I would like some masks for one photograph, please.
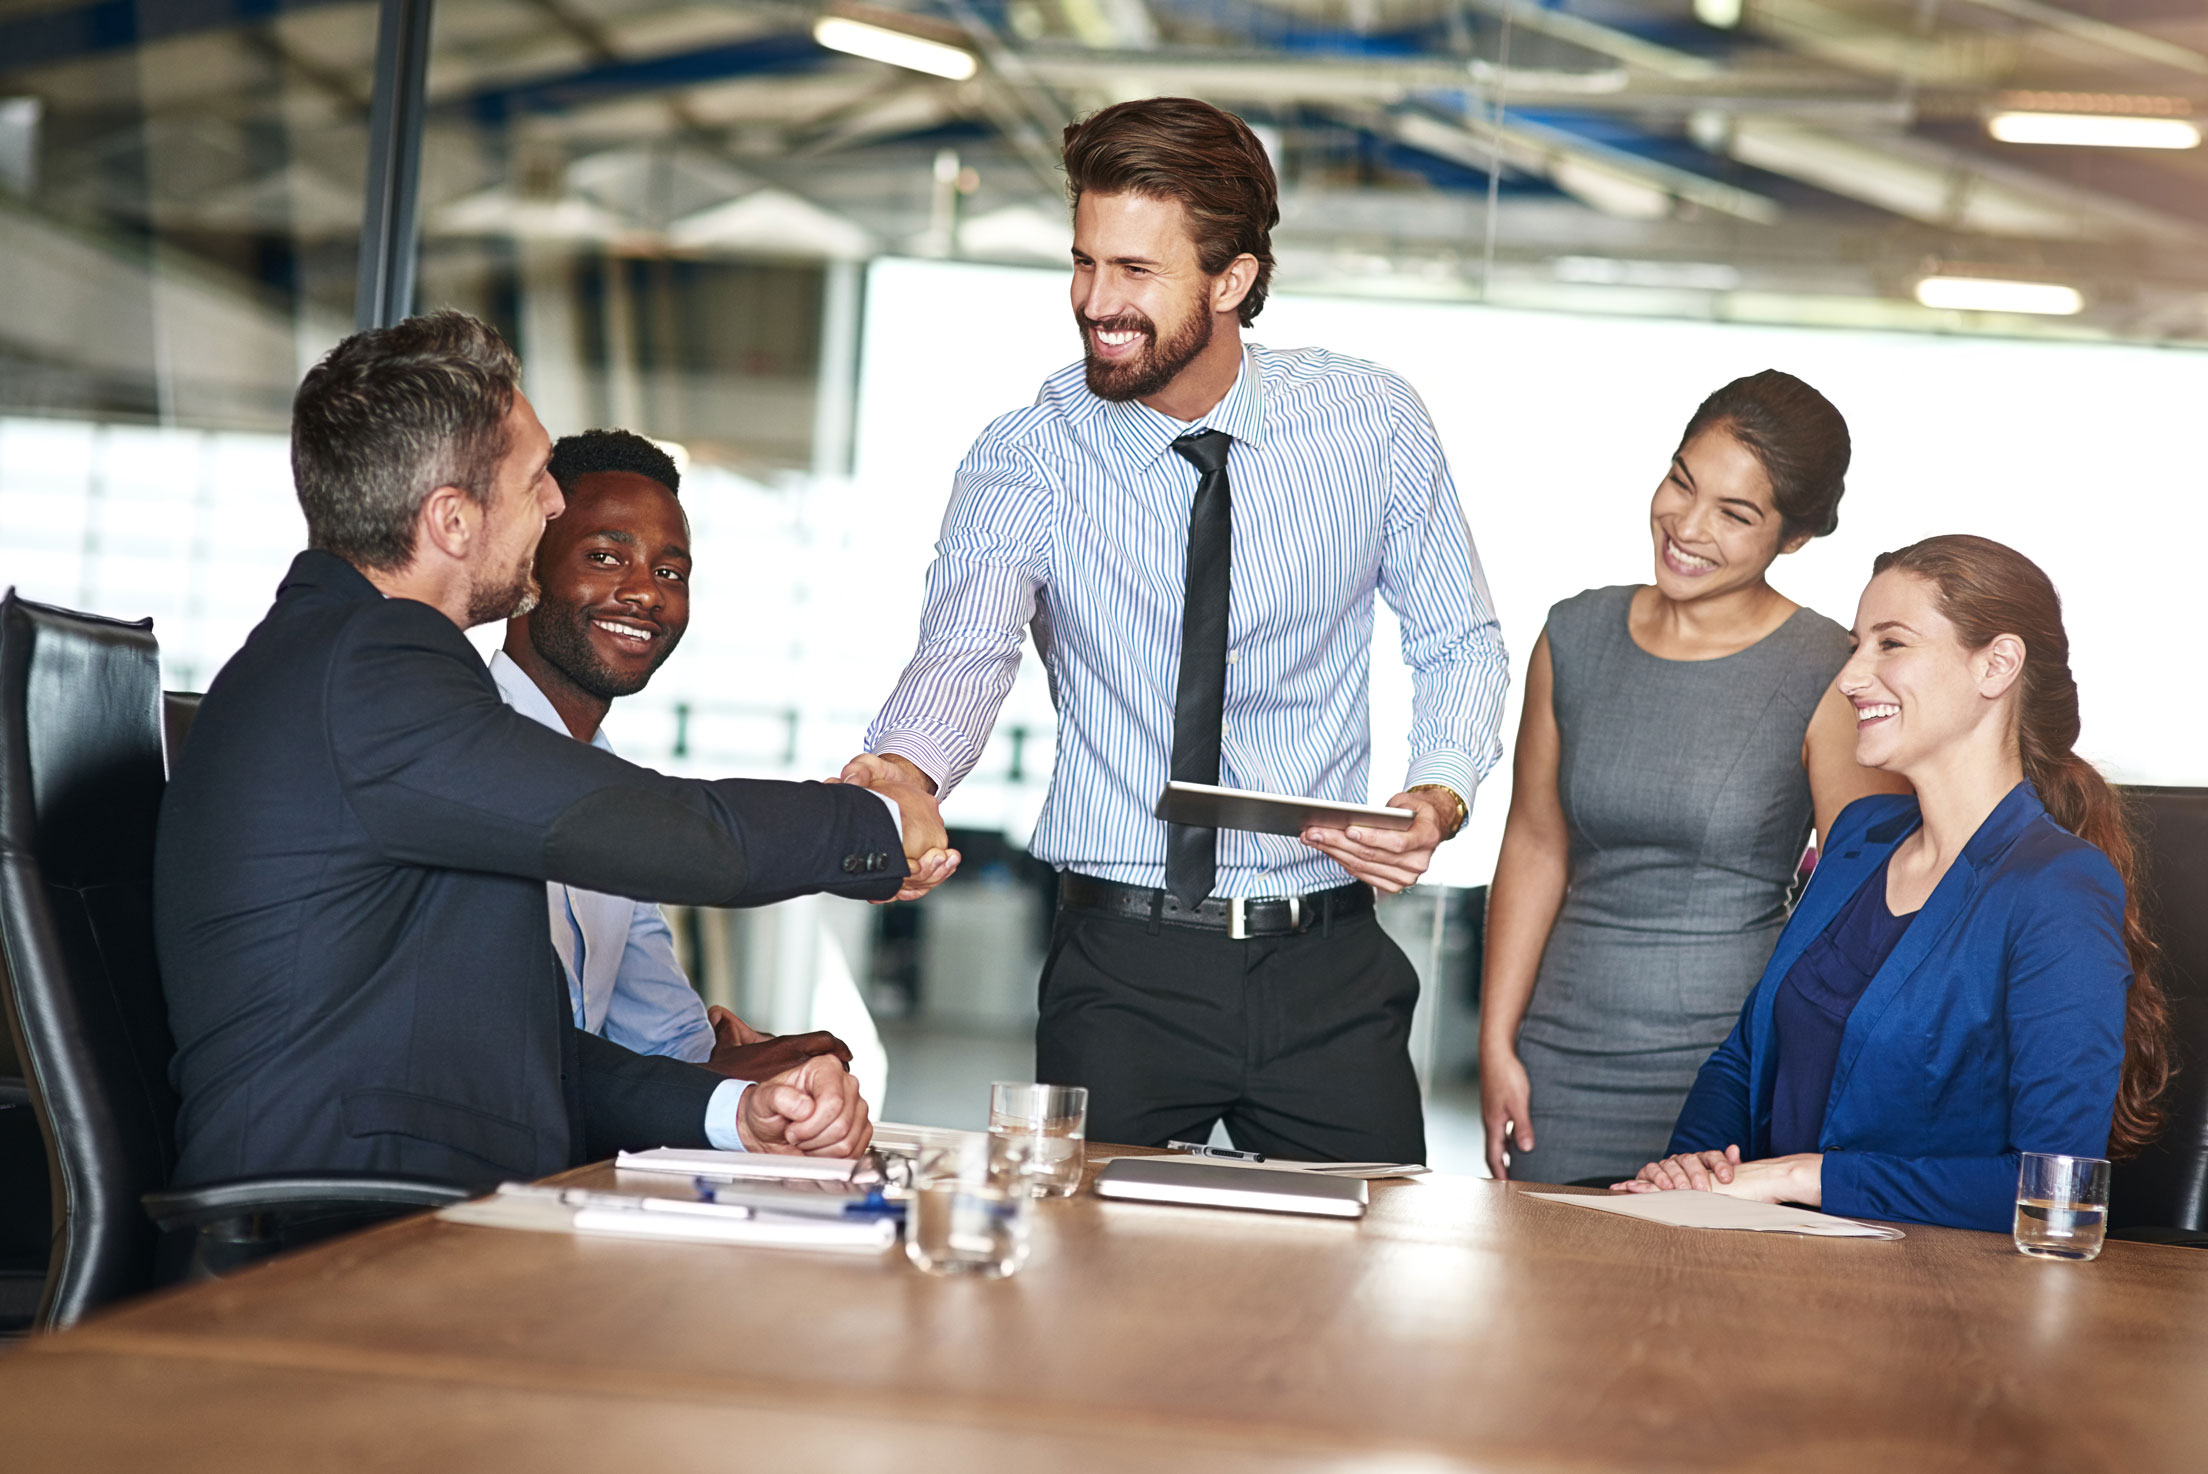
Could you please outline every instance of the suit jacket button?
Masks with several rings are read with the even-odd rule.
[[[842,865],[843,872],[847,874],[856,873],[859,867],[859,858],[854,855],[848,855],[843,858]]]

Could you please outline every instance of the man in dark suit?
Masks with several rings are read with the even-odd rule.
[[[546,469],[551,443],[518,387],[519,365],[496,333],[449,311],[349,337],[308,374],[295,401],[292,459],[312,546],[295,560],[272,609],[210,686],[165,798],[156,859],[156,934],[177,1049],[179,1184],[300,1169],[378,1170],[478,1184],[540,1175],[621,1149],[667,1145],[855,1155],[872,1135],[865,1105],[839,1060],[825,1054],[750,1086],[705,1067],[637,1054],[576,1028],[544,918],[547,879],[652,901],[743,906],[826,889],[878,900],[930,883],[953,863],[933,800],[915,787],[674,780],[553,732],[506,707],[463,630],[528,607],[536,542],[562,500]]]

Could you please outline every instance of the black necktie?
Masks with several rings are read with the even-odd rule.
[[[1226,468],[1232,437],[1215,429],[1180,436],[1171,446],[1200,472],[1190,517],[1182,642],[1169,773],[1171,780],[1217,785],[1220,775],[1222,718],[1226,675],[1231,539],[1231,501]],[[1216,874],[1216,830],[1171,823],[1167,843],[1166,890],[1191,909],[1211,894]]]

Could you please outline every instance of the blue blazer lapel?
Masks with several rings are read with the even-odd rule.
[[[1767,979],[1782,979],[1904,837],[1918,825],[1918,815],[1913,807],[1906,812],[1878,823],[1833,851],[1821,855],[1814,876],[1784,931],[1764,974]],[[1772,1019],[1778,989],[1774,986],[1759,988],[1750,1028],[1750,1039],[1763,1042],[1752,1050],[1751,1141],[1742,1146],[1754,1156],[1767,1155],[1770,1117],[1778,1061]]]
[[[2044,812],[2028,781],[2013,789],[1980,826],[1946,873],[1852,1010],[1844,1029],[1827,1103],[1826,1118],[1830,1122],[1867,1040],[1887,1008],[1976,897],[1991,863],[2002,854],[2027,822]],[[1891,838],[1878,855],[1881,860],[1914,828],[1913,823]]]

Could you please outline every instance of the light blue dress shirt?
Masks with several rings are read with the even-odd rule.
[[[1370,751],[1368,681],[1376,592],[1398,615],[1415,690],[1407,786],[1443,782],[1467,801],[1502,753],[1498,732],[1509,675],[1497,619],[1438,439],[1415,392],[1388,370],[1316,349],[1278,352],[1250,344],[1230,393],[1196,424],[1090,394],[1078,363],[1046,379],[1035,404],[993,422],[959,469],[928,581],[918,651],[867,735],[868,750],[906,756],[946,793],[974,767],[1019,665],[1023,634],[1032,628],[1059,718],[1053,781],[1029,848],[1050,864],[1130,885],[1162,886],[1167,826],[1153,812],[1167,779],[1180,654],[1188,524],[1198,473],[1169,447],[1176,437],[1209,427],[1229,433],[1233,543],[1220,783],[1281,794],[1367,802]],[[1347,871],[1293,836],[1220,831],[1216,895],[1241,898],[1301,894],[1347,883]]]
[[[642,1054],[664,1055],[701,1063],[710,1056],[715,1040],[704,1005],[676,959],[671,932],[658,905],[555,883],[547,882],[551,938],[567,975],[575,1025]],[[491,658],[490,670],[507,705],[547,727],[566,733],[566,726],[551,702],[517,664],[500,651]],[[603,729],[593,736],[592,746],[612,751]]]
[[[702,1002],[676,960],[671,932],[658,906],[547,881],[549,923],[552,939],[567,977],[576,1026],[641,1053],[666,1055],[700,1064],[711,1055],[715,1039]],[[503,699],[510,708],[562,733],[568,730],[551,702],[520,667],[499,650],[488,664]],[[744,1150],[736,1122],[745,1082],[730,1080],[718,1087],[708,1101],[704,1132],[714,1148]],[[602,730],[594,736],[593,745],[612,751]]]

